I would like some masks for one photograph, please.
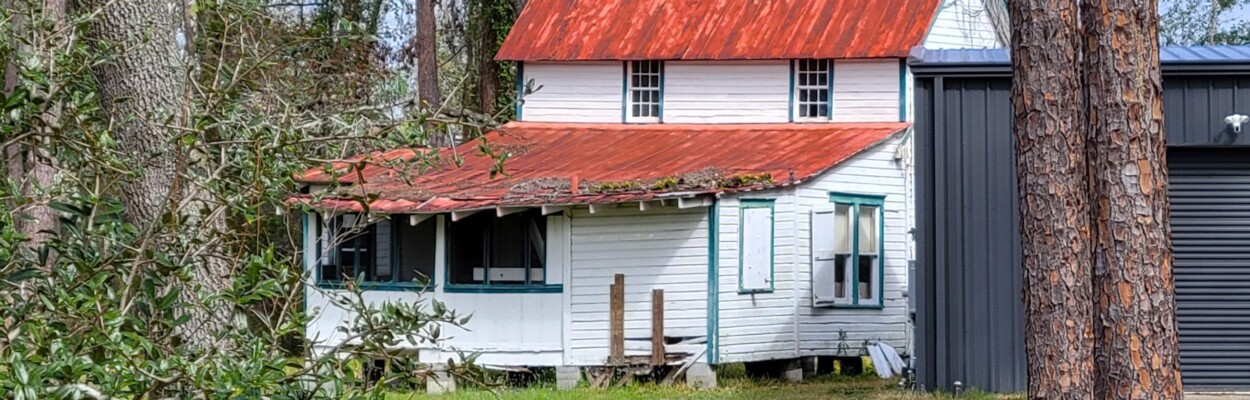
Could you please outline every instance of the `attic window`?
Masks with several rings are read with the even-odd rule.
[[[662,79],[663,67],[661,61],[629,61],[628,66],[627,115],[626,122],[660,122],[662,95]]]
[[[796,60],[794,71],[794,102],[795,106],[794,115],[796,121],[824,121],[830,118],[831,69],[829,60]]]

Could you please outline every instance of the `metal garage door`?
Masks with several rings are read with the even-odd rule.
[[[1208,149],[1173,149],[1169,153],[1170,191],[1176,286],[1183,380],[1187,389],[1250,389],[1250,150]]]

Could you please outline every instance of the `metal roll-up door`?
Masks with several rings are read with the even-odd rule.
[[[1250,389],[1250,149],[1174,149],[1168,152],[1169,162],[1172,235],[1175,257],[1174,267],[1180,335],[1182,375],[1186,389]]]

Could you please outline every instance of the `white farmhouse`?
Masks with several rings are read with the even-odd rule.
[[[363,279],[370,302],[414,301],[420,296],[433,297],[462,313],[474,315],[467,331],[446,332],[454,338],[442,344],[410,343],[424,362],[442,362],[459,350],[480,353],[479,363],[506,366],[599,366],[612,363],[610,288],[617,273],[624,276],[623,337],[626,355],[650,355],[653,289],[662,289],[664,350],[708,364],[785,360],[821,355],[858,354],[867,341],[881,341],[905,352],[909,339],[908,276],[910,213],[908,143],[911,91],[905,59],[911,48],[933,40],[935,46],[1000,44],[988,16],[966,19],[967,1],[907,0],[775,0],[751,1],[615,0],[530,0],[496,58],[515,62],[522,80],[542,89],[522,95],[514,121],[485,137],[494,154],[507,154],[502,176],[491,172],[496,163],[473,146],[438,150],[400,149],[368,155],[375,161],[357,171],[347,162],[333,175],[318,167],[297,178],[314,193],[297,196],[319,212],[306,214],[307,307],[316,313],[306,332],[322,350],[343,340],[336,328],[352,317],[325,299],[342,279]],[[376,200],[317,195],[317,188],[336,181]],[[445,161],[413,178],[423,161],[434,151]],[[457,151],[463,164],[449,162]]]

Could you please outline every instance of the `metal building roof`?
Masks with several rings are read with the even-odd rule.
[[[496,60],[523,61],[649,60],[749,60],[815,58],[905,58],[910,49],[922,42],[937,12],[940,1],[929,0],[529,0],[496,56]]]
[[[486,144],[497,154],[510,153],[503,165],[505,175],[491,174],[497,162],[472,145],[440,150],[440,161],[435,167],[417,153],[431,150],[396,149],[323,168],[309,169],[294,180],[317,185],[337,181],[349,185],[338,193],[325,196],[299,195],[290,199],[324,209],[360,212],[367,201],[369,211],[388,213],[435,213],[501,207],[629,202],[732,191],[767,189],[797,184],[823,172],[909,127],[908,123],[753,124],[732,125],[628,124],[574,124],[512,122],[487,136]],[[462,158],[459,166],[451,160],[453,150]]]
[[[1010,56],[1007,49],[925,49],[917,47],[911,51],[909,62],[913,67],[975,67],[1010,66]],[[1250,65],[1250,46],[1240,45],[1218,45],[1216,46],[1165,46],[1160,49],[1160,63],[1165,66],[1206,65]]]

